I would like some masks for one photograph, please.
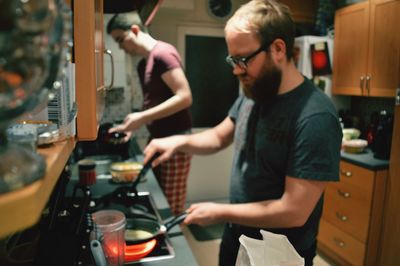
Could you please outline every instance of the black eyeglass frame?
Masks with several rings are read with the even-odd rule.
[[[237,57],[229,55],[225,58],[226,62],[234,68],[234,67],[238,66],[243,69],[246,69],[248,61],[254,57],[258,54],[263,51],[267,51],[269,47],[272,43],[273,41],[269,42],[267,42],[262,45],[261,46],[261,47],[254,52],[248,56],[244,57]]]

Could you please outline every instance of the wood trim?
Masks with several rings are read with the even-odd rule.
[[[395,106],[395,113],[394,126],[391,150],[391,155],[389,169],[389,177],[387,181],[387,185],[385,201],[384,212],[382,235],[380,243],[380,252],[379,265],[400,265],[400,255],[399,255],[400,239],[400,166],[400,106]]]
[[[61,172],[63,170],[68,159],[75,146],[75,139],[69,138],[67,140],[55,143],[48,147],[38,149],[38,153],[45,157],[47,167],[46,172],[44,177],[30,185],[18,190],[1,195],[0,196],[0,211],[1,215],[0,224],[0,239],[8,235],[31,226],[37,223],[48,200],[51,194]]]
[[[377,171],[375,177],[373,197],[371,209],[370,226],[369,225],[368,238],[366,250],[365,266],[373,266],[377,265],[378,259],[379,249],[380,245],[379,244],[381,235],[384,200],[386,189],[386,184],[388,172],[386,169],[381,171]]]

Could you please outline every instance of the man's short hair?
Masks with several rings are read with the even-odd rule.
[[[121,13],[115,14],[110,20],[107,25],[107,34],[111,34],[112,31],[116,29],[120,29],[125,31],[130,30],[132,25],[137,25],[140,29],[142,31],[147,33],[147,29],[142,22],[140,16],[137,11],[131,11],[133,12]]]
[[[241,6],[229,20],[226,25],[225,30],[235,30],[241,32],[249,32],[256,33],[260,38],[262,44],[268,43],[278,38],[283,40],[286,45],[286,56],[289,61],[293,56],[293,51],[295,32],[295,25],[291,16],[290,9],[286,5],[274,0],[253,0]]]

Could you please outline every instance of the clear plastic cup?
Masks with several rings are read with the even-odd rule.
[[[125,233],[126,219],[124,213],[116,210],[102,210],[91,214],[94,222],[94,238],[100,241],[108,266],[120,266],[124,265],[125,247]]]

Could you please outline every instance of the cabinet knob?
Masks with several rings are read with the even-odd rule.
[[[344,215],[340,214],[342,213],[336,212],[336,214],[337,218],[344,222],[346,222],[348,219],[348,217]]]
[[[342,247],[342,248],[346,246],[345,242],[335,237],[334,236],[333,240],[337,246]]]
[[[352,195],[348,192],[343,191],[339,189],[337,191],[339,195],[345,198],[350,198],[350,195]]]
[[[343,170],[340,170],[341,175],[345,176],[346,177],[351,177],[352,176],[352,172]]]

